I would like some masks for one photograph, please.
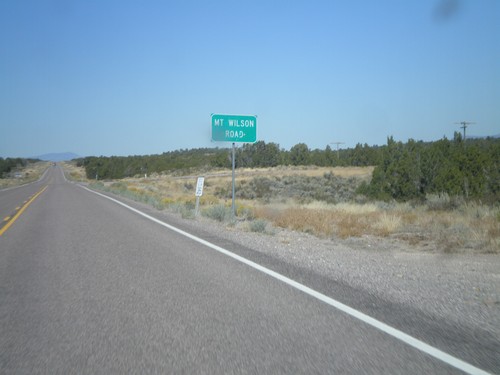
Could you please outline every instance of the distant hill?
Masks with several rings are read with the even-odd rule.
[[[467,135],[467,139],[484,139],[489,137],[492,138],[500,138],[500,134],[495,134],[497,135],[485,136],[479,136],[471,135]]]
[[[80,156],[74,153],[70,152],[67,152],[63,153],[51,153],[33,157],[33,158],[38,159],[45,161],[50,161],[54,162],[67,161],[77,158],[81,157]]]

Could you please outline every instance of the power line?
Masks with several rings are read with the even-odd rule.
[[[463,139],[465,143],[466,137],[466,129],[469,125],[474,124],[476,123],[474,122],[463,121],[461,122],[455,122],[455,124],[458,124],[463,126],[459,127],[463,129]]]
[[[337,146],[337,157],[339,160],[339,145],[341,144],[345,144],[345,142],[332,142],[329,144],[336,144]]]

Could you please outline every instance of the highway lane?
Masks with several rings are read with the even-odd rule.
[[[0,191],[0,230],[17,212],[22,206],[28,202],[31,197],[32,197],[46,186],[54,176],[47,170],[38,181],[18,187],[13,187],[1,190]]]
[[[311,373],[460,373],[458,370],[304,293],[181,235],[171,231],[110,201],[64,181],[59,168],[52,168],[47,176],[48,187],[0,238],[0,373]]]

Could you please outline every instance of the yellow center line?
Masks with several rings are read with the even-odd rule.
[[[21,207],[15,209],[17,210],[18,209],[18,212],[7,222],[5,226],[3,226],[0,230],[0,236],[2,236],[8,229],[19,217],[34,200],[46,190],[48,186],[45,186],[44,188],[37,193],[25,204]]]
[[[4,221],[4,222],[9,220],[10,218],[10,216],[6,216],[8,217],[5,217],[3,221]]]

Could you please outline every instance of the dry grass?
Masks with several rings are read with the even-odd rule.
[[[273,226],[306,232],[324,238],[344,238],[367,236],[390,237],[405,241],[411,245],[416,245],[433,243],[436,248],[446,252],[474,251],[481,252],[500,253],[500,207],[491,207],[474,203],[467,203],[445,196],[430,196],[427,204],[415,206],[405,203],[383,203],[379,202],[360,204],[348,202],[328,203],[324,201],[307,201],[275,194],[266,200],[258,199],[237,199],[238,216],[243,220],[264,220]],[[136,195],[143,201],[149,196],[158,207],[182,207],[182,211],[194,207],[195,197],[194,193],[197,176],[177,176],[167,175],[150,178],[132,178],[119,180],[125,190]],[[307,176],[313,178],[332,174],[346,178],[369,179],[374,168],[329,168],[280,167],[274,168],[237,170],[237,190],[249,189],[255,178],[285,178],[289,176]],[[205,174],[205,185],[203,195],[200,200],[201,210],[207,210],[218,205],[230,205],[231,172],[219,171]],[[70,175],[80,179],[83,174],[72,167]],[[105,182],[108,187],[115,182]]]
[[[75,162],[62,162],[59,164],[63,167],[66,177],[67,178],[74,181],[87,181],[86,176],[84,168],[78,167],[77,167]]]
[[[389,216],[385,214],[381,215],[373,211],[373,206],[363,207],[365,205],[351,205],[341,204],[332,206],[329,208],[312,208],[314,205],[291,207],[284,209],[265,207],[255,207],[255,213],[256,217],[265,219],[271,222],[276,226],[310,233],[320,237],[328,237],[337,236],[341,238],[356,237],[369,234],[376,235],[386,235],[393,233],[395,220],[388,220]],[[376,216],[382,216],[384,220],[383,222]]]
[[[376,231],[378,235],[383,236],[388,236],[396,232],[401,228],[403,219],[395,213],[389,213],[383,212],[377,219],[377,220],[373,225],[373,227]]]
[[[326,208],[319,205],[298,206],[285,208],[279,205],[255,206],[255,214],[257,218],[265,219],[279,227],[306,232],[324,238],[338,237],[344,239],[350,237],[359,237],[367,235],[382,237],[392,236],[406,241],[413,246],[423,242],[435,242],[436,246],[446,252],[454,252],[466,250],[473,250],[483,252],[500,253],[500,233],[499,208],[481,207],[482,216],[478,217],[475,213],[477,208],[461,208],[468,213],[464,215],[461,211],[441,212],[429,211],[425,207],[415,208],[415,212],[407,212],[407,208],[396,205],[390,208],[377,208],[374,204],[362,205],[338,204]]]
[[[318,177],[322,176],[326,173],[331,173],[337,177],[346,178],[353,177],[365,179],[370,179],[373,171],[374,167],[325,167],[303,166],[277,166],[279,167],[259,168],[241,168],[236,171],[238,180],[247,180],[254,177],[268,177],[281,178],[289,176],[297,176]],[[204,174],[206,178],[210,178],[219,183],[223,181],[230,181],[232,177],[231,172],[226,170],[220,170]],[[196,179],[197,176],[189,176],[175,177],[181,179]]]
[[[52,164],[49,162],[36,162],[38,163],[29,164],[23,169],[20,171],[22,176],[21,178],[10,178],[0,179],[0,189],[17,186],[38,180],[46,169]]]

